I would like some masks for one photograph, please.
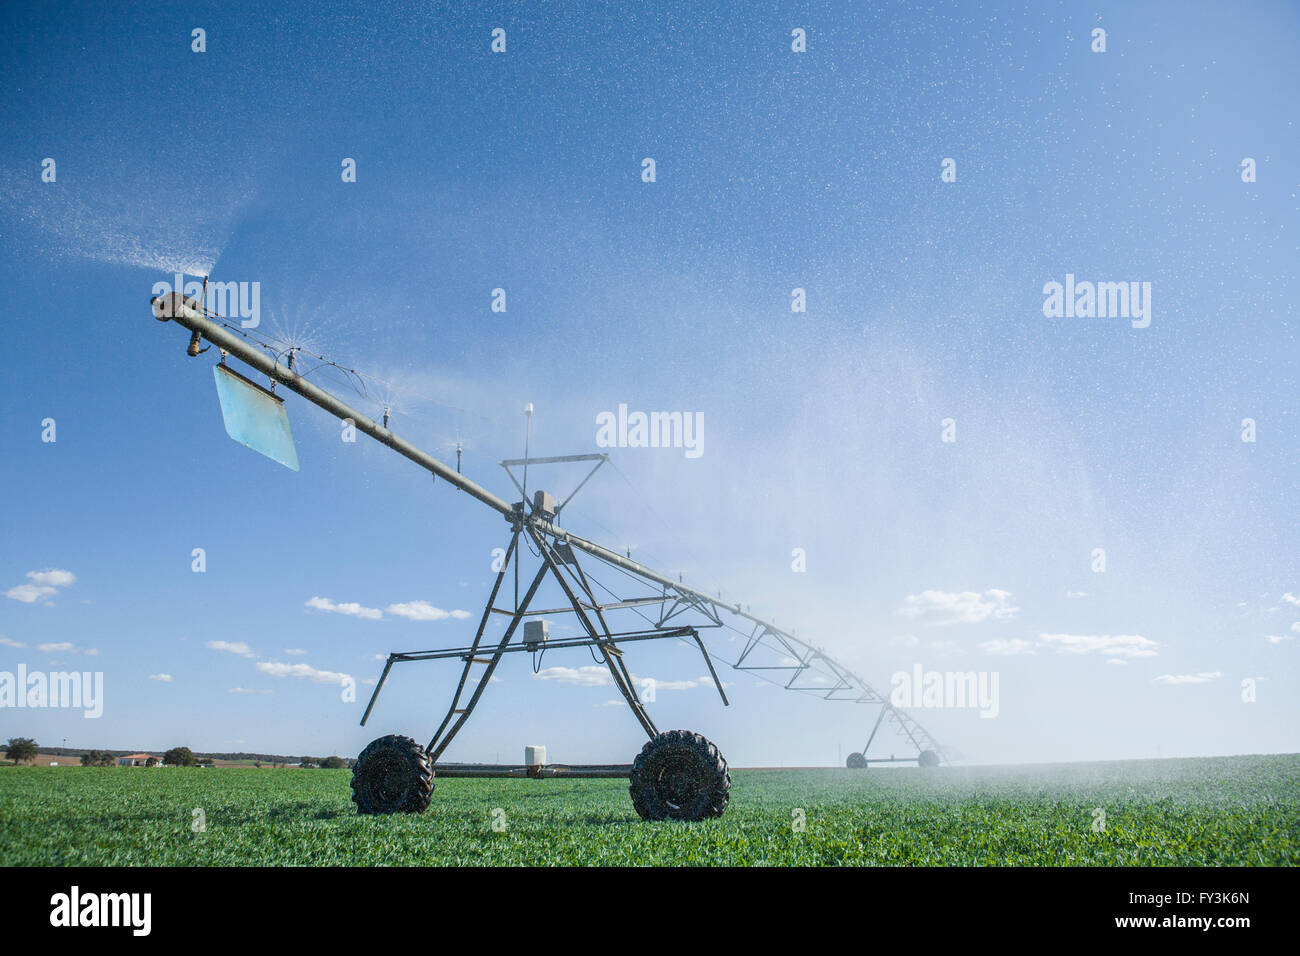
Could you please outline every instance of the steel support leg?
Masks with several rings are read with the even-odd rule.
[[[645,709],[636,691],[633,680],[622,659],[622,650],[609,637],[610,632],[601,613],[597,611],[604,633],[598,633],[552,554],[549,543],[539,534],[529,527],[528,532],[537,545],[545,563],[550,569],[560,585],[587,633],[595,640],[615,684],[650,739],[654,739],[658,734],[657,728]],[[599,603],[584,585],[593,606]]]
[[[865,756],[868,752],[889,705],[885,704],[882,706],[867,742],[862,749],[861,753]]]
[[[426,749],[434,764],[468,718],[488,684],[527,607],[543,580],[546,568],[541,568],[528,589],[521,605],[517,607],[501,639],[490,658],[479,658],[477,654],[486,625],[511,559],[517,559],[517,543],[519,534],[516,530],[506,555],[506,559],[487,603],[471,650],[467,653],[459,684],[448,712]],[[477,663],[485,664],[486,668],[478,677],[478,682],[469,700],[463,708],[458,707],[469,678],[471,668]]]

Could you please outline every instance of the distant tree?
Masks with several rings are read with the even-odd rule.
[[[159,763],[159,759],[151,756],[146,759],[145,766],[148,767],[156,767]]]
[[[255,760],[252,762],[252,766],[259,769],[263,766],[261,760]]]
[[[215,766],[213,758],[208,757],[196,759],[196,764],[201,766],[210,767]]]
[[[110,752],[93,749],[80,756],[81,766],[92,766],[96,767],[113,766],[116,762],[116,757]]]
[[[327,757],[320,761],[320,767],[326,769],[345,769],[348,763],[341,757],[336,755]]]
[[[194,766],[198,763],[191,750],[187,747],[174,747],[165,752],[163,762],[170,766]]]
[[[317,762],[316,759],[308,756],[303,756],[300,760],[300,767],[304,768],[313,768],[317,766]]]
[[[39,752],[38,744],[32,738],[14,737],[8,741],[6,748],[8,758],[16,764],[34,761]]]

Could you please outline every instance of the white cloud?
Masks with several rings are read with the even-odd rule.
[[[1034,654],[1032,642],[1021,639],[995,639],[980,643],[977,648],[987,654],[1001,656],[1013,656]]]
[[[207,641],[206,646],[210,649],[224,651],[238,655],[252,658],[258,656],[245,642],[228,642],[223,640]]]
[[[705,676],[692,680],[666,681],[650,678],[633,678],[635,685],[639,687],[647,687],[652,685],[656,691],[672,691],[693,689],[701,687],[715,687],[714,681],[709,677]]]
[[[289,649],[284,649],[283,653],[296,656],[304,655],[308,652],[305,649],[291,648]]]
[[[833,678],[819,674],[806,674],[799,677],[798,686],[816,685],[825,685],[834,683]]]
[[[28,645],[22,642],[15,641],[4,636],[0,636],[0,645],[16,648],[24,648]]]
[[[949,640],[931,642],[930,646],[932,650],[940,654],[962,654],[964,651],[958,642]]]
[[[323,611],[368,619],[382,619],[382,613],[381,609],[365,607],[355,602],[336,603],[327,598],[314,597],[304,603],[307,607]]]
[[[1266,635],[1264,640],[1276,645],[1289,640],[1295,640],[1291,635]]]
[[[333,683],[338,684],[350,678],[348,674],[320,670],[303,663],[290,664],[279,662],[259,661],[256,665],[258,670],[275,677],[292,677],[309,679],[321,683]]]
[[[39,572],[32,571],[26,573],[26,577],[36,586],[58,588],[71,586],[77,579],[73,573],[65,570],[57,569],[47,569]]]
[[[607,666],[588,665],[576,668],[557,666],[543,668],[532,676],[541,680],[552,680],[565,684],[570,684],[582,686],[612,686],[613,681]]]
[[[5,592],[5,596],[23,603],[34,603],[42,598],[56,594],[57,590],[53,587],[28,584],[22,584],[14,587]]]
[[[1283,594],[1281,600],[1294,605],[1300,606],[1300,596],[1289,592]]]
[[[593,687],[615,686],[607,666],[587,665],[576,668],[557,666],[544,668],[532,676],[537,679],[556,681],[560,683]],[[634,687],[647,689],[653,687],[655,691],[673,691],[715,686],[713,680],[708,676],[690,680],[663,680],[645,677],[633,677]]]
[[[459,620],[470,617],[469,612],[462,610],[447,611],[437,607],[425,601],[419,600],[410,602],[390,604],[386,609],[387,613],[415,621],[438,621],[450,618]]]
[[[1080,599],[1088,596],[1087,592],[1068,590],[1064,593],[1067,599]]]
[[[1165,685],[1197,684],[1206,683],[1221,676],[1221,672],[1203,672],[1192,675],[1161,675],[1152,679],[1151,683]]]
[[[998,589],[990,589],[981,594],[974,592],[948,592],[929,590],[905,598],[903,605],[897,612],[900,616],[915,620],[924,626],[943,626],[961,623],[980,623],[991,619],[1004,621],[1013,619],[1020,609],[1012,604],[1012,594]]]
[[[253,689],[241,687],[235,687],[230,689],[229,693],[238,694],[253,694],[264,695],[273,693],[267,689]]]
[[[1123,659],[1117,658],[1111,658],[1106,661],[1107,665],[1112,665],[1127,666],[1129,661]]]
[[[915,635],[908,634],[894,636],[889,639],[889,643],[896,645],[912,647],[919,644],[919,640]]]
[[[174,679],[172,675],[165,673],[149,674],[149,679],[161,682],[169,683],[173,682]]]
[[[64,570],[51,568],[40,571],[30,571],[25,573],[30,583],[14,586],[5,592],[5,596],[23,603],[35,603],[58,593],[57,588],[70,586],[76,582],[74,573]],[[46,601],[47,606],[52,606],[52,602]]]
[[[1096,635],[1040,634],[1040,642],[1062,654],[1078,654],[1097,653],[1114,657],[1133,658],[1156,656],[1159,643],[1139,635]]]
[[[69,642],[55,642],[51,643],[44,643],[36,645],[36,650],[48,653],[60,653],[83,654],[90,656],[97,656],[100,652],[96,649],[90,649],[79,646]]]

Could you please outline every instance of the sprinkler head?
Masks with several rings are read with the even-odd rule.
[[[196,300],[179,293],[174,292],[155,297],[151,301],[155,318],[164,322],[177,317],[202,318],[202,305]]]

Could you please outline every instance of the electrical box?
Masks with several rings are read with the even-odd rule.
[[[532,620],[524,622],[524,644],[529,648],[535,650],[545,644],[549,639],[549,623],[544,620]]]
[[[556,504],[554,496],[551,493],[541,490],[535,492],[533,503],[533,509],[534,513],[548,519],[553,518],[556,513]]]
[[[525,750],[525,765],[529,767],[538,767],[545,766],[547,760],[546,747],[542,745],[526,745]]]

